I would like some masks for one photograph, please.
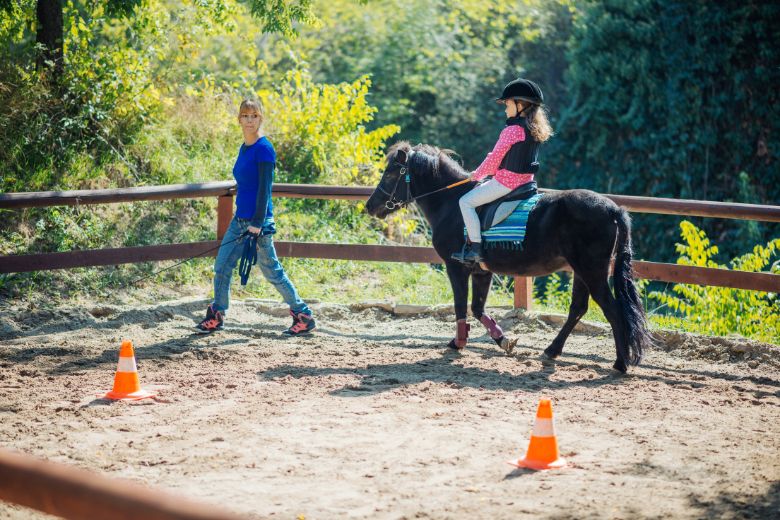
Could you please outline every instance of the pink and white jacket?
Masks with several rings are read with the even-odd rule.
[[[534,173],[517,173],[505,168],[501,167],[507,154],[515,144],[526,142],[527,132],[524,124],[508,124],[502,131],[493,149],[486,157],[472,175],[473,180],[478,181],[488,176],[492,176],[500,183],[508,188],[513,189],[534,180]]]

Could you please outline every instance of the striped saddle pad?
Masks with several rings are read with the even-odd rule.
[[[537,194],[529,198],[521,201],[510,215],[504,220],[493,226],[488,230],[482,232],[482,242],[484,248],[491,248],[498,247],[507,249],[522,250],[526,232],[526,225],[528,220],[528,216],[542,196],[541,194]]]

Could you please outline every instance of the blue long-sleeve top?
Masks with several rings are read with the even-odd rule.
[[[273,182],[276,154],[271,142],[264,136],[251,145],[241,144],[233,170],[233,175],[237,183],[236,210],[236,217],[250,220],[250,225],[261,228],[264,235],[275,233],[271,192]]]

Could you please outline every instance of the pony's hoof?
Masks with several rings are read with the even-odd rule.
[[[613,369],[620,373],[621,374],[626,374],[627,372],[627,366],[621,361],[616,361],[613,365]]]
[[[504,350],[507,355],[512,353],[517,343],[518,339],[511,340],[503,336],[503,337],[494,339],[500,348]]]
[[[554,360],[558,357],[560,356],[560,351],[551,347],[548,347],[548,348],[544,350],[542,355],[543,357],[548,359],[549,360]]]
[[[448,347],[448,348],[459,352],[463,350],[465,347],[465,345],[461,346],[458,346],[456,340],[454,339],[449,342]]]
[[[540,360],[543,366],[550,366],[555,365],[555,358],[550,356],[543,352],[540,356]]]

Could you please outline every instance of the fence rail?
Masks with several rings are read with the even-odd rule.
[[[7,209],[67,205],[82,205],[187,198],[235,195],[235,181],[222,181],[205,183],[95,190],[31,192],[0,194],[0,209]],[[775,222],[780,222],[780,206],[647,197],[605,194],[604,195],[630,211],[645,213],[723,218]],[[370,187],[354,186],[338,186],[307,184],[274,184],[273,195],[282,197],[357,200],[366,200],[374,190]],[[541,189],[540,192],[553,192],[558,190]]]
[[[191,501],[182,497],[154,490],[132,482],[107,477],[68,465],[50,462],[6,450],[0,449],[0,499],[64,518],[73,520],[110,518],[116,520],[240,520],[244,517],[210,505]]]
[[[217,238],[222,237],[231,219],[235,186],[233,181],[97,190],[0,194],[0,210],[65,205],[85,205],[189,198],[218,197]],[[218,246],[218,241],[201,242],[25,255],[0,256],[0,273],[7,273],[181,259],[191,257]],[[605,195],[620,205],[634,212],[780,222],[780,206],[612,195]],[[718,286],[780,293],[780,275],[737,271],[641,261],[634,261],[633,268],[638,277],[652,280]],[[375,261],[442,263],[432,247],[276,242],[278,256]],[[373,191],[370,187],[285,184],[275,184],[272,195],[279,197],[355,200],[366,200]],[[515,277],[515,307],[531,307],[531,279],[523,277]],[[211,251],[207,256],[214,256],[217,252]]]

